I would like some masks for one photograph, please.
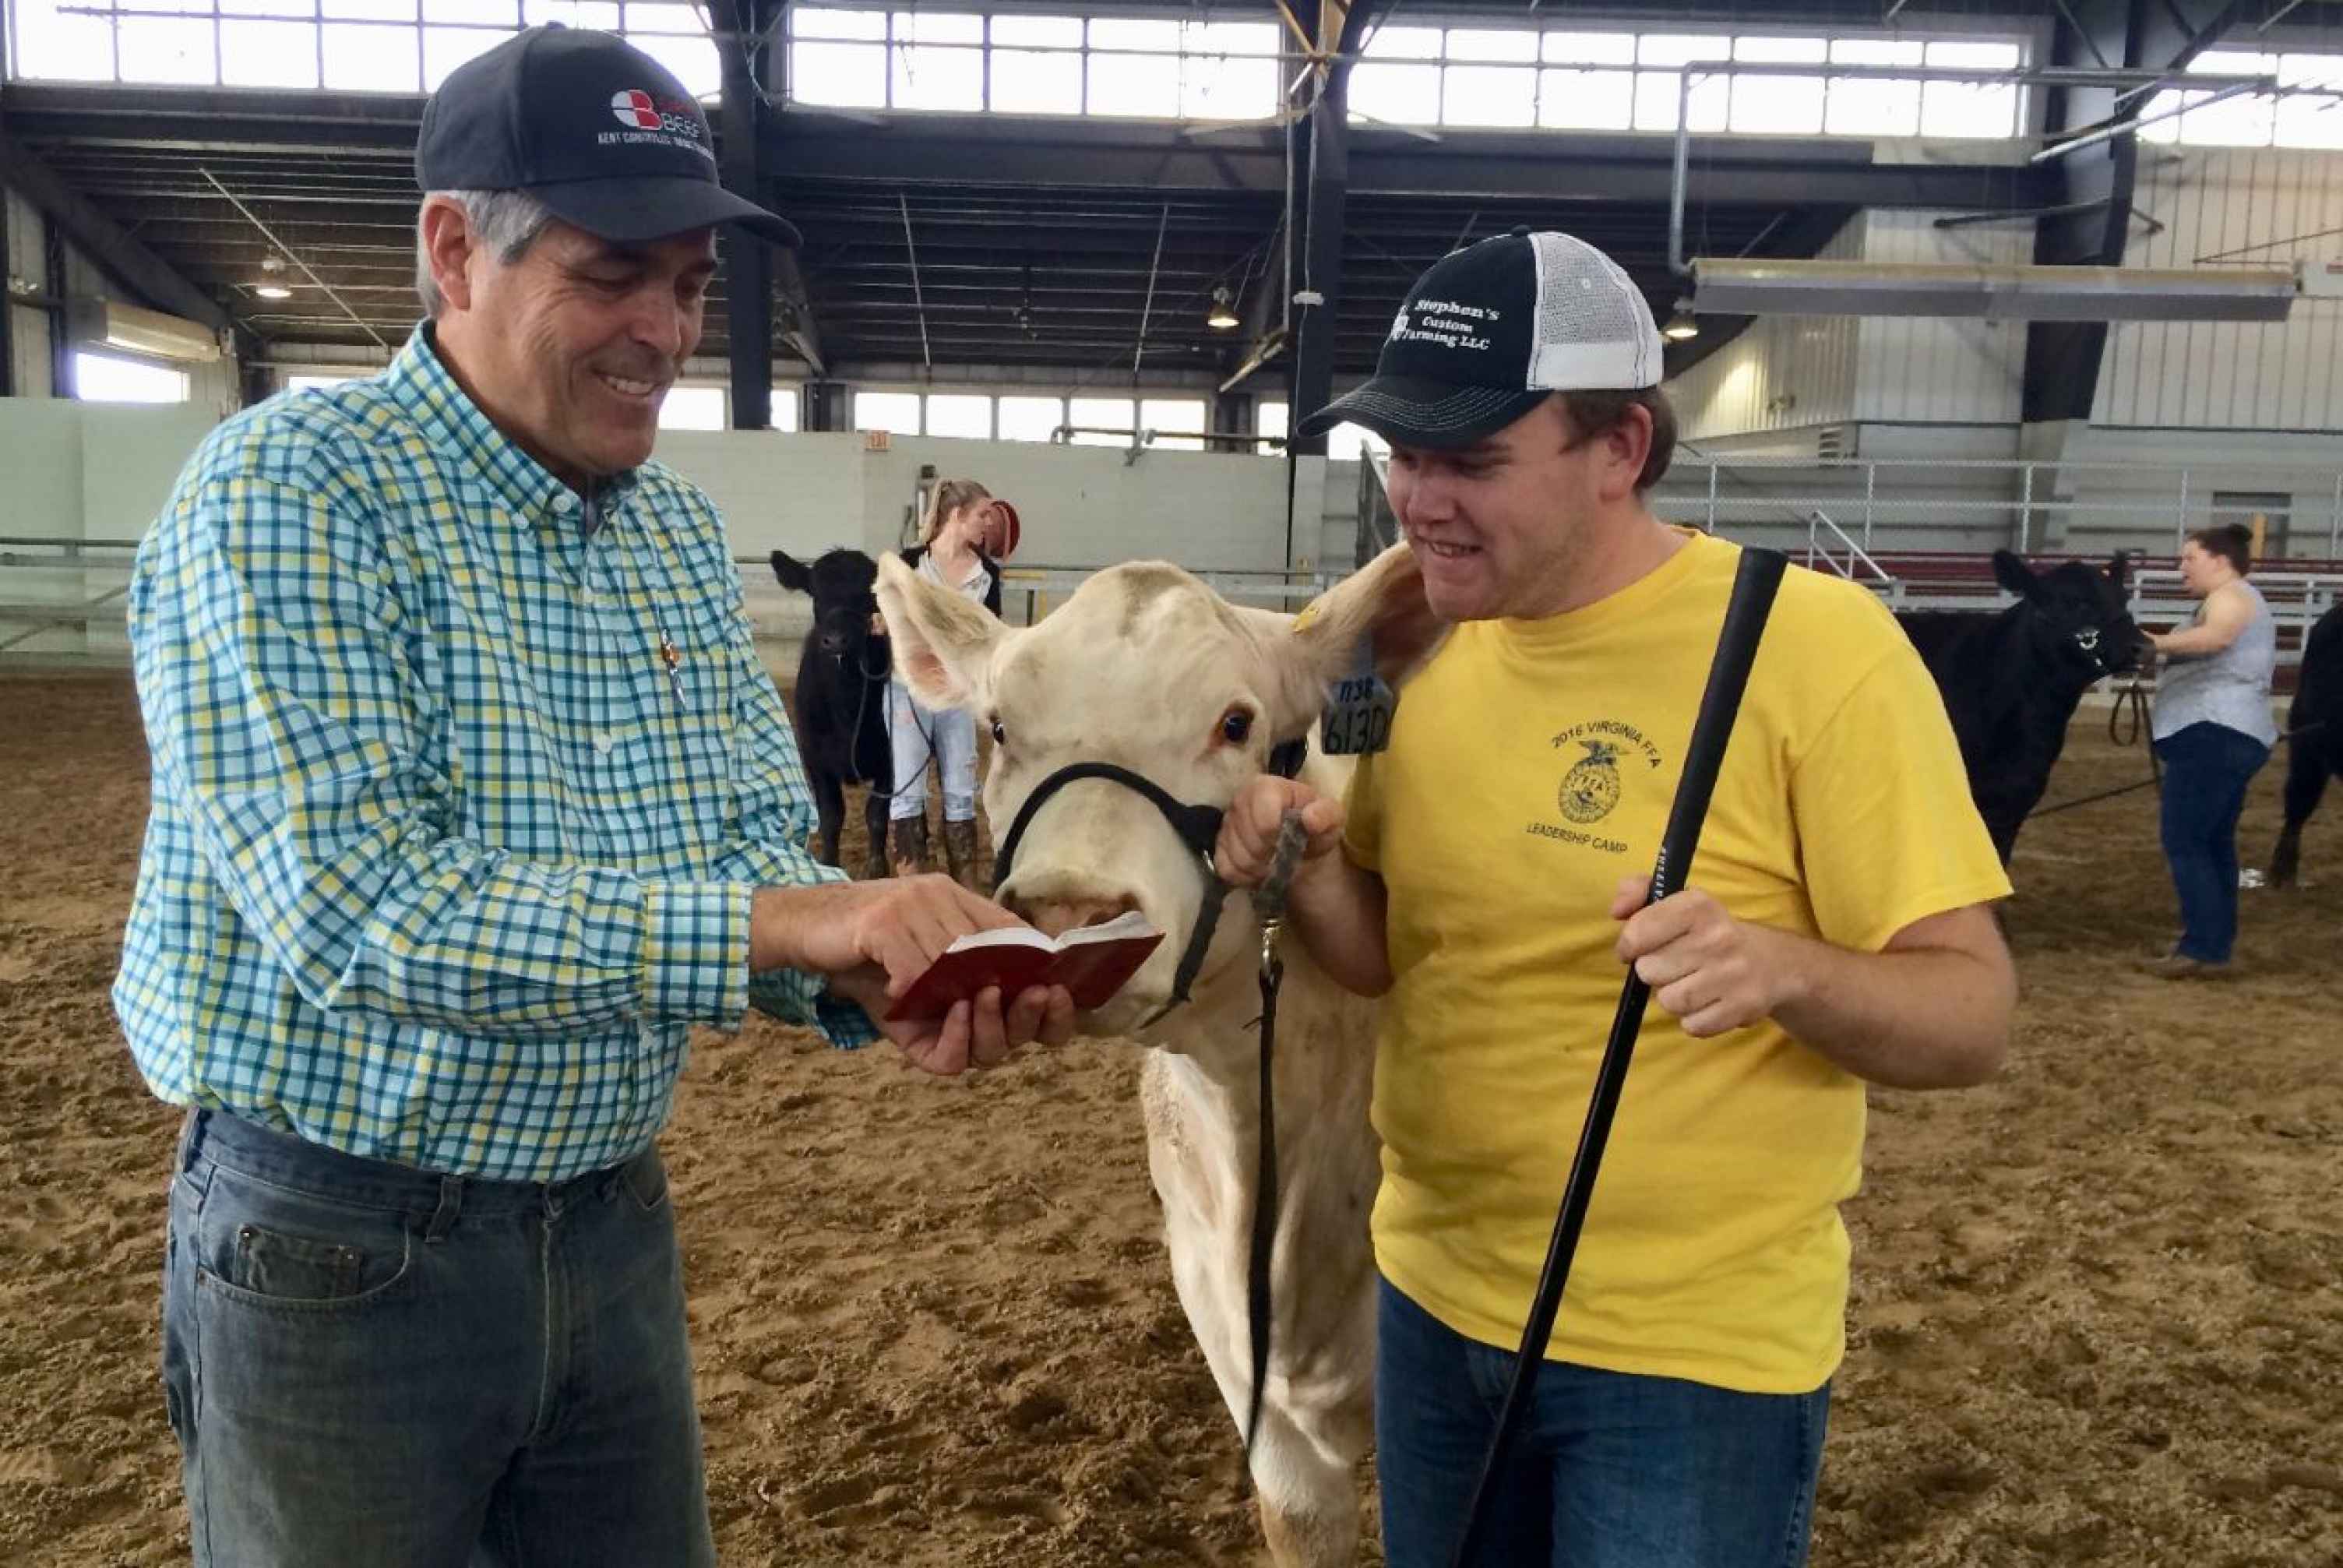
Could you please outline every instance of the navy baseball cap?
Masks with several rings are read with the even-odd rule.
[[[614,35],[550,25],[528,29],[456,68],[426,104],[415,156],[417,180],[425,190],[527,190],[560,218],[588,233],[618,243],[640,243],[718,225],[737,225],[780,245],[799,245],[799,231],[778,216],[723,188],[719,177],[709,125],[700,106],[669,70]]]
[[[1660,384],[1663,346],[1647,301],[1627,274],[1598,249],[1569,235],[1520,228],[1453,252],[1427,269],[1411,288],[1384,342],[1373,378],[1301,421],[1298,433],[1315,436],[1345,420],[1362,425],[1396,445],[1437,449],[1466,447],[1513,424],[1557,390],[1637,390]]]

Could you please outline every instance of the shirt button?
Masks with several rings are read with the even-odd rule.
[[[615,738],[606,730],[593,734],[592,744],[598,755],[608,756],[615,748]]]

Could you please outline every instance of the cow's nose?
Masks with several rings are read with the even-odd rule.
[[[1003,907],[1053,938],[1075,928],[1102,924],[1140,908],[1135,898],[1126,893],[1109,896],[1046,897],[1028,899],[1012,892],[1003,897]]]

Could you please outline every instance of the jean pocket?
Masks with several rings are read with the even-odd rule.
[[[412,1229],[398,1211],[364,1208],[240,1177],[235,1172],[215,1169],[199,1215],[196,1262],[198,1287],[230,1301],[278,1312],[319,1312],[355,1310],[402,1292],[414,1266]]]
[[[663,1162],[654,1148],[629,1161],[621,1171],[622,1183],[635,1204],[644,1212],[656,1212],[667,1204],[669,1187]]]

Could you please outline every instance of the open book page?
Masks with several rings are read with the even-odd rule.
[[[1005,945],[1033,947],[1053,952],[1085,944],[1160,935],[1141,913],[1133,910],[1101,924],[1073,928],[1054,940],[1040,930],[1022,926],[1006,927],[971,933],[956,940],[946,950],[953,952]]]
[[[1031,929],[1018,927],[971,934],[956,940],[898,1000],[887,1015],[890,1020],[940,1016],[956,1001],[973,997],[988,987],[1000,987],[1005,998],[1028,986],[1064,984],[1080,1010],[1093,1010],[1102,1005],[1132,977],[1164,937],[1135,911],[1098,925],[1075,929],[1055,941]]]

